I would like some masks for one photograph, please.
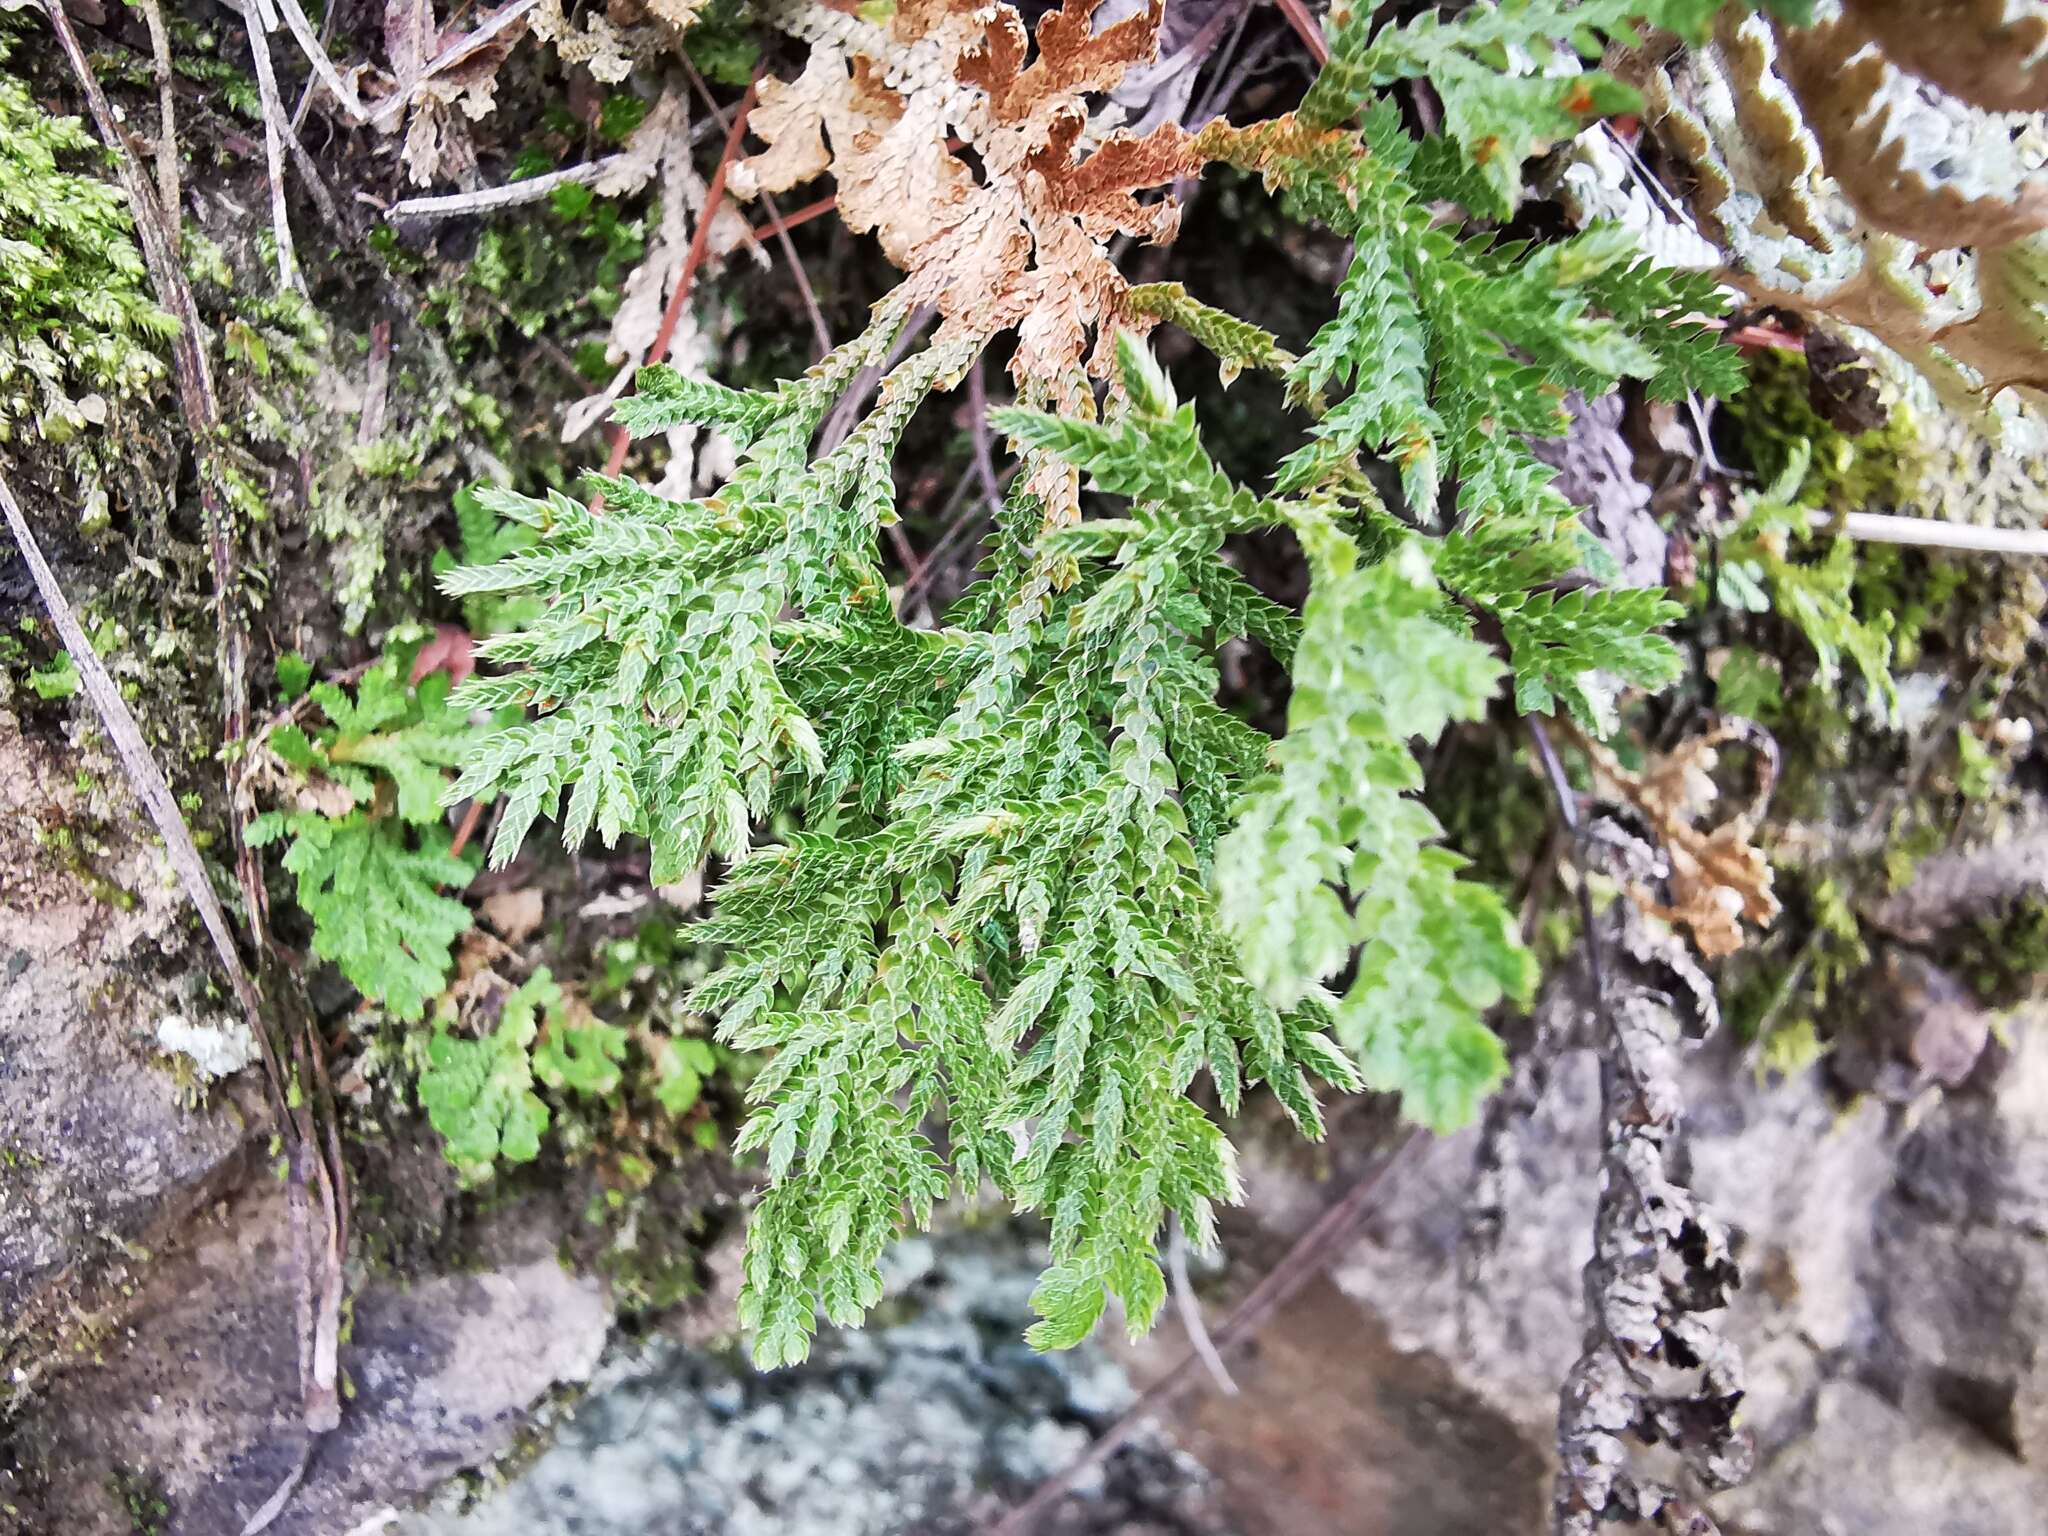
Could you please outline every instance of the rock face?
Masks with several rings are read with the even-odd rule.
[[[1650,511],[1651,489],[1636,478],[1631,452],[1622,432],[1624,401],[1618,393],[1589,402],[1575,392],[1566,400],[1573,426],[1566,437],[1533,439],[1530,445],[1536,457],[1557,471],[1557,490],[1580,508],[1585,526],[1612,554],[1621,572],[1619,585],[1662,586],[1665,580],[1668,538]]]
[[[235,1533],[304,1458],[296,1326],[298,1268],[283,1191],[264,1157],[264,1109],[253,1071],[213,1086],[201,1105],[194,1071],[164,1057],[161,1040],[220,1036],[184,899],[169,880],[110,763],[28,738],[0,711],[0,1361],[0,1534]],[[355,1391],[339,1430],[320,1441],[274,1533],[339,1533],[504,1451],[531,1409],[556,1383],[582,1381],[596,1365],[612,1316],[602,1285],[567,1273],[554,1257],[555,1215],[522,1224],[515,1210],[482,1237],[479,1271],[360,1283],[339,1365]]]
[[[622,1367],[614,1384],[584,1400],[550,1449],[517,1481],[467,1514],[430,1514],[396,1528],[409,1536],[786,1536],[968,1536],[1078,1454],[1132,1399],[1130,1382],[1098,1342],[1060,1355],[1037,1356],[1021,1340],[1040,1260],[1009,1228],[980,1228],[933,1241],[907,1240],[891,1256],[893,1294],[866,1331],[822,1333],[809,1363],[760,1376],[735,1353],[661,1342]],[[1156,1442],[1129,1445],[1042,1526],[1043,1536],[1231,1536],[1198,1465]]]
[[[2048,1491],[2048,1053],[2039,1021],[2019,1020],[2012,1059],[1947,1096],[1927,1095],[1905,1109],[1866,1099],[1845,1112],[1817,1075],[1762,1088],[1725,1052],[1697,1062],[1688,1083],[1694,1185],[1734,1226],[1748,1283],[1729,1320],[1749,1364],[1744,1417],[1760,1443],[1756,1477],[1715,1502],[1726,1530],[1754,1533],[1975,1534],[2036,1529]],[[1500,1243],[1474,1272],[1460,1252],[1465,1197],[1472,1186],[1476,1132],[1438,1143],[1391,1189],[1383,1213],[1334,1273],[1339,1284],[1388,1328],[1396,1346],[1445,1360],[1461,1382],[1511,1419],[1534,1447],[1550,1445],[1558,1386],[1579,1345],[1579,1271],[1588,1253],[1596,1163],[1597,1076],[1590,1055],[1569,1056],[1508,1150]]]
[[[556,1261],[564,1211],[496,1212],[462,1272],[356,1277],[341,1368],[352,1391],[340,1427],[308,1451],[298,1390],[296,1262],[283,1190],[268,1170],[260,1098],[249,1074],[214,1085],[202,1109],[159,1046],[216,1025],[185,911],[119,792],[80,781],[80,754],[26,738],[0,715],[0,1399],[0,1534],[232,1533],[304,1464],[274,1531],[294,1536],[379,1532],[456,1473],[499,1457],[558,1386],[591,1378],[612,1322],[605,1288]],[[1717,1503],[1730,1533],[1986,1536],[2039,1528],[2048,1475],[2048,1019],[2013,1020],[2011,1050],[1985,1045],[1978,1015],[1889,1043],[1914,1066],[1896,1103],[1874,1093],[1846,1111],[1817,1075],[1762,1088],[1726,1053],[1697,1059],[1687,1082],[1694,1185],[1736,1228],[1748,1283],[1730,1320],[1749,1362],[1745,1417],[1760,1442],[1758,1475]],[[1569,1055],[1506,1148],[1498,1243],[1475,1269],[1461,1250],[1478,1137],[1435,1142],[1390,1182],[1366,1238],[1239,1364],[1249,1396],[1185,1401],[1169,1438],[1129,1448],[1063,1506],[1046,1532],[1256,1536],[1535,1528],[1559,1384],[1577,1350],[1597,1163],[1594,1062]],[[897,1295],[869,1332],[826,1337],[811,1366],[761,1379],[699,1329],[653,1350],[586,1403],[527,1477],[470,1516],[418,1516],[414,1536],[692,1531],[944,1536],[971,1530],[1065,1463],[1127,1404],[1131,1382],[1100,1347],[1042,1360],[1020,1344],[1038,1260],[1010,1228],[976,1228],[900,1251]],[[1333,1192],[1252,1157],[1250,1210],[1283,1247]]]
[[[28,738],[0,711],[0,1160],[0,1340],[22,1322],[39,1294],[84,1282],[98,1266],[126,1259],[125,1244],[148,1244],[234,1177],[255,1095],[218,1094],[214,1112],[198,1116],[181,1104],[178,1083],[156,1044],[157,1025],[169,1017],[196,1023],[207,1012],[202,971],[187,960],[189,911],[130,811],[116,768],[89,755],[63,754]],[[112,789],[80,789],[81,761],[112,778]]]
[[[22,1428],[17,1448],[38,1484],[23,1531],[126,1534],[132,1525],[127,1492],[140,1489],[164,1504],[160,1536],[207,1536],[239,1530],[306,1457],[295,1330],[296,1273],[283,1186],[262,1178],[200,1223],[152,1266],[142,1291],[98,1361],[68,1369],[51,1383]],[[586,1380],[602,1352],[612,1316],[599,1283],[566,1273],[539,1234],[503,1240],[501,1262],[480,1273],[429,1277],[408,1285],[372,1280],[358,1293],[340,1367],[354,1390],[338,1429],[317,1442],[291,1501],[269,1529],[283,1536],[329,1536],[388,1513],[507,1449],[532,1407],[558,1383]]]

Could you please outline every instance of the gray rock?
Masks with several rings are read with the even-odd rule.
[[[531,1469],[466,1513],[444,1509],[400,1526],[405,1536],[698,1536],[968,1536],[1079,1453],[1132,1392],[1127,1378],[1097,1343],[1057,1356],[1037,1356],[1020,1343],[1042,1254],[1028,1248],[1005,1226],[903,1244],[888,1266],[895,1294],[868,1330],[824,1333],[807,1364],[762,1376],[737,1355],[662,1339],[618,1367],[612,1384],[587,1396]],[[1187,1536],[1224,1536],[1230,1528],[1213,1509],[1201,1469],[1160,1442],[1140,1440],[1079,1484],[1045,1529],[1066,1536],[1161,1529]]]
[[[23,1530],[114,1536],[131,1528],[116,1484],[149,1488],[169,1506],[163,1536],[211,1536],[238,1531],[305,1455],[295,1330],[295,1269],[283,1186],[261,1178],[156,1260],[118,1335],[53,1381],[20,1428],[17,1445],[36,1497]],[[302,1482],[271,1530],[279,1536],[337,1536],[380,1512],[404,1507],[459,1471],[503,1453],[534,1406],[558,1383],[585,1380],[598,1361],[612,1316],[600,1285],[568,1273],[531,1238],[524,1253],[481,1273],[433,1276],[408,1285],[372,1280],[357,1295],[339,1365],[352,1391],[339,1428],[316,1443]]]
[[[189,910],[124,798],[114,765],[54,751],[27,737],[0,711],[0,1159],[0,1338],[68,1312],[108,1265],[129,1268],[133,1245],[150,1246],[241,1175],[237,1160],[260,1102],[253,1082],[218,1091],[205,1114],[187,1107],[155,1040],[160,1021],[203,1012],[204,969],[190,960]],[[94,764],[114,788],[80,791],[81,762]],[[59,838],[70,840],[67,854],[52,851]]]
[[[1625,402],[1620,394],[1606,395],[1590,402],[1575,392],[1565,401],[1573,422],[1566,437],[1530,439],[1529,446],[1536,457],[1557,470],[1557,490],[1580,509],[1587,530],[1605,546],[1620,568],[1623,586],[1662,586],[1665,581],[1668,539],[1651,510],[1652,489],[1636,478],[1633,452],[1621,430]]]
[[[2048,1045],[2039,1021],[2014,1021],[2015,1055],[1989,1094],[1931,1095],[1905,1111],[1867,1099],[1844,1111],[1816,1071],[1792,1082],[1760,1086],[1726,1050],[1696,1061],[1687,1077],[1694,1187],[1735,1227],[1747,1279],[1728,1320],[1749,1364],[1744,1419],[1757,1435],[1762,1464],[1748,1485],[1715,1501],[1730,1528],[1756,1533],[1856,1532],[1868,1536],[2034,1530],[2048,1496],[2048,1369],[2042,1341],[2048,1334]],[[1335,1267],[1334,1278],[1404,1348],[1446,1361],[1460,1383],[1513,1420],[1531,1447],[1550,1447],[1558,1385],[1575,1351],[1595,1173],[1597,1080],[1585,1052],[1562,1062],[1540,1104],[1507,1149],[1499,1244],[1476,1271],[1460,1262],[1463,1207],[1473,1180],[1476,1132],[1434,1143],[1391,1187],[1364,1240]],[[1252,1199],[1288,1204],[1284,1175],[1255,1169]]]

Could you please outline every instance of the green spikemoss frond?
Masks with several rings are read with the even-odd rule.
[[[445,573],[451,594],[518,593],[542,606],[485,652],[502,674],[469,682],[457,702],[527,711],[471,754],[453,794],[504,793],[501,860],[543,815],[566,836],[647,837],[657,881],[678,878],[713,853],[731,862],[696,939],[724,956],[689,999],[735,1048],[765,1053],[739,1146],[760,1156],[769,1186],[750,1228],[740,1309],[764,1364],[802,1359],[819,1315],[852,1323],[880,1296],[882,1248],[950,1192],[986,1183],[1049,1220],[1052,1263],[1036,1294],[1038,1345],[1073,1343],[1116,1297],[1134,1330],[1150,1324],[1165,1294],[1155,1246],[1170,1214],[1200,1243],[1239,1186],[1229,1141],[1191,1092],[1199,1078],[1226,1114],[1262,1087],[1313,1137],[1323,1087],[1395,1091],[1410,1118],[1439,1130],[1465,1123],[1505,1067],[1488,1011],[1529,997],[1535,976],[1498,893],[1469,877],[1422,800],[1416,744],[1486,714],[1511,686],[1519,709],[1565,708],[1600,729],[1619,687],[1659,687],[1677,670],[1662,595],[1599,587],[1600,563],[1526,437],[1565,429],[1564,398],[1634,379],[1661,395],[1736,382],[1703,320],[1720,308],[1704,284],[1644,267],[1612,228],[1533,248],[1455,232],[1430,211],[1445,194],[1498,201],[1511,185],[1457,143],[1410,140],[1384,105],[1342,130],[1370,86],[1426,69],[1454,80],[1456,130],[1524,145],[1556,123],[1577,83],[1518,73],[1503,62],[1544,37],[1577,58],[1628,35],[1622,6],[1527,0],[1380,34],[1339,18],[1339,56],[1302,119],[1204,130],[1199,148],[1262,174],[1355,247],[1333,317],[1301,355],[1168,286],[1134,291],[1131,315],[1172,319],[1233,367],[1273,368],[1312,417],[1311,439],[1262,494],[1223,475],[1143,344],[1121,334],[1105,393],[1036,384],[992,420],[1021,458],[985,577],[937,631],[900,623],[876,557],[877,531],[896,515],[891,454],[912,410],[964,373],[981,341],[950,330],[890,368],[873,405],[835,448],[820,433],[859,369],[883,362],[906,320],[901,300],[804,378],[752,393],[652,373],[624,415],[635,432],[709,420],[747,441],[738,470],[714,496],[671,503],[626,480],[595,481],[605,505],[498,495],[493,505],[536,536],[493,564]],[[1288,729],[1277,742],[1222,707],[1218,651],[1249,636],[1292,674]],[[1290,529],[1308,556],[1310,595],[1299,616],[1271,602],[1233,568],[1233,536]],[[1396,468],[1406,505],[1382,505],[1372,462]],[[1673,1],[1649,19],[1696,24],[1705,11]]]

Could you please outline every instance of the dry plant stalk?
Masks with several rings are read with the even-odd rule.
[[[1637,1469],[1629,1443],[1668,1448],[1698,1491],[1716,1491],[1743,1481],[1752,1469],[1755,1446],[1733,1420],[1746,1389],[1741,1352],[1721,1331],[1719,1319],[1740,1279],[1727,1228],[1686,1186],[1677,1154],[1684,1102],[1676,1073],[1683,1044],[1711,1032],[1719,1021],[1711,987],[1674,936],[1653,930],[1632,907],[1620,903],[1587,937],[1587,961],[1557,984],[1575,986],[1600,1026],[1603,1155],[1593,1254],[1583,1274],[1587,1319],[1584,1349],[1561,1390],[1553,1528],[1558,1536],[1591,1536],[1603,1522],[1645,1522],[1682,1536],[1713,1536],[1718,1528],[1690,1491]],[[1656,854],[1609,821],[1595,827],[1590,840],[1611,874],[1631,884],[1655,877]]]

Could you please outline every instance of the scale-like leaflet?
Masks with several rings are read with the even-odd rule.
[[[1721,0],[1482,0],[1446,18],[1432,8],[1407,21],[1375,28],[1376,7],[1341,0],[1330,12],[1330,58],[1301,105],[1302,119],[1317,127],[1335,127],[1359,111],[1378,89],[1403,79],[1427,79],[1443,103],[1445,132],[1464,149],[1492,201],[1472,211],[1506,217],[1519,197],[1522,163],[1542,146],[1573,135],[1600,116],[1642,110],[1638,93],[1597,69],[1578,67],[1581,60],[1597,61],[1608,46],[1638,47],[1651,27],[1695,41],[1702,37]]]
[[[444,885],[461,891],[476,873],[474,859],[453,855],[446,827],[409,828],[400,820],[355,810],[334,819],[312,811],[266,814],[251,824],[245,839],[253,848],[289,836],[284,866],[295,878],[299,905],[313,918],[313,952],[333,964],[366,997],[383,1004],[396,1019],[418,1019],[453,968],[452,943],[471,926],[471,913],[461,901],[441,893]]]
[[[475,855],[456,855],[439,807],[450,775],[486,734],[451,703],[449,678],[439,671],[408,684],[413,651],[401,647],[372,666],[356,684],[354,695],[338,683],[322,682],[309,690],[325,724],[282,723],[261,739],[280,765],[322,787],[322,807],[270,812],[255,819],[244,834],[252,848],[288,839],[283,865],[295,878],[298,903],[313,921],[313,952],[333,964],[367,998],[403,1020],[419,1019],[454,967],[452,945],[472,925],[469,909],[454,894],[466,888],[476,871]]]
[[[1410,1118],[1442,1130],[1466,1122],[1505,1066],[1487,1011],[1529,997],[1534,972],[1498,893],[1468,877],[1424,804],[1414,744],[1484,714],[1512,672],[1518,703],[1602,718],[1607,676],[1654,686],[1676,665],[1656,595],[1565,590],[1588,546],[1525,436],[1565,430],[1564,397],[1639,378],[1661,394],[1727,379],[1697,318],[1715,307],[1699,285],[1643,271],[1609,230],[1533,249],[1453,234],[1431,215],[1433,199],[1506,200],[1527,143],[1602,103],[1605,86],[1503,68],[1538,38],[1589,56],[1645,11],[1604,0],[1513,0],[1367,37],[1365,20],[1339,21],[1339,57],[1303,114],[1242,130],[1219,122],[1175,150],[1255,169],[1355,246],[1335,317],[1301,358],[1168,286],[1127,292],[1105,277],[1095,347],[1072,318],[1064,373],[1019,372],[1021,406],[992,416],[1022,456],[986,578],[935,634],[903,629],[876,559],[876,531],[894,515],[890,455],[912,409],[966,368],[987,338],[947,306],[934,342],[897,365],[840,447],[813,454],[824,412],[901,331],[907,299],[804,379],[752,394],[653,373],[621,416],[639,433],[703,419],[747,441],[740,469],[714,497],[678,505],[608,480],[602,518],[566,500],[502,503],[540,531],[536,544],[449,587],[544,593],[546,615],[487,652],[521,671],[469,685],[469,700],[530,705],[535,715],[488,746],[456,789],[502,788],[510,804],[500,856],[568,793],[565,832],[648,835],[659,881],[716,851],[735,861],[696,937],[725,952],[691,1000],[735,1047],[769,1053],[739,1145],[764,1157],[770,1187],[750,1227],[741,1308],[764,1363],[801,1359],[819,1315],[855,1322],[880,1294],[882,1246],[949,1192],[988,1180],[1016,1206],[1049,1216],[1052,1264],[1036,1294],[1038,1345],[1076,1342],[1114,1299],[1141,1330],[1165,1296],[1155,1245],[1169,1216],[1207,1242],[1215,1203],[1239,1194],[1230,1143],[1189,1091],[1206,1074],[1226,1113],[1262,1084],[1313,1137],[1318,1084],[1397,1091]],[[1215,348],[1224,367],[1278,370],[1317,423],[1268,496],[1224,476],[1141,343],[1119,330],[1114,378],[1098,403],[1076,360],[1108,357],[1109,324],[1164,317]],[[1287,735],[1276,744],[1219,705],[1218,648],[1245,635],[1262,641],[1294,678]],[[1278,526],[1297,534],[1311,564],[1310,598],[1298,620],[1231,570],[1229,538]],[[1409,140],[1391,109],[1339,127],[1379,82],[1441,69],[1458,146]],[[1407,517],[1380,504],[1371,459],[1401,470]],[[773,849],[748,846],[770,808],[802,827]],[[1702,25],[1706,0],[1667,0],[1649,19]],[[1500,624],[1508,664],[1479,636],[1474,609]],[[1079,480],[1124,506],[1082,512]],[[1019,358],[1050,356],[1033,332]]]
[[[930,347],[892,371],[868,420],[834,452],[813,459],[810,438],[857,368],[876,359],[900,328],[901,315],[885,309],[868,332],[774,395],[750,395],[659,371],[632,416],[638,431],[676,424],[693,411],[754,437],[738,470],[716,498],[676,503],[622,479],[593,479],[605,502],[602,516],[558,493],[540,500],[498,490],[478,493],[487,508],[537,530],[536,543],[491,565],[445,571],[440,584],[451,596],[519,592],[543,595],[548,606],[520,630],[485,641],[477,655],[520,670],[468,681],[456,701],[467,707],[525,706],[533,716],[498,733],[472,756],[448,800],[501,792],[506,804],[490,849],[494,863],[508,860],[538,817],[558,818],[570,847],[595,829],[608,845],[627,832],[650,839],[656,881],[679,879],[711,852],[735,859],[748,849],[750,821],[766,812],[784,766],[818,777],[827,767],[815,729],[785,690],[777,667],[777,625],[786,607],[825,609],[881,582],[873,566],[876,481],[886,490],[893,445],[910,413],[958,357]]]

